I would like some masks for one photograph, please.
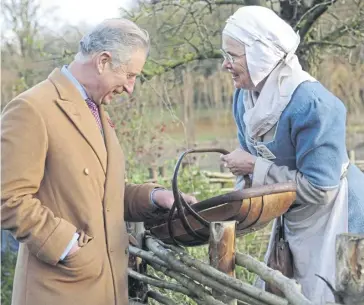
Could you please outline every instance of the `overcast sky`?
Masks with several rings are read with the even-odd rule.
[[[39,0],[43,9],[47,9],[51,8],[54,14],[60,22],[68,23],[73,25],[77,25],[80,23],[87,23],[91,25],[95,24],[107,18],[111,18],[120,16],[118,9],[121,7],[126,8],[130,8],[135,0],[62,0]]]
[[[129,9],[136,5],[137,0],[37,0],[41,8],[41,12],[47,12],[45,13],[41,13],[39,23],[49,30],[52,30],[56,33],[66,25],[71,25],[76,26],[81,25],[78,29],[85,28],[84,25],[87,24],[86,28],[95,25],[105,19],[109,18],[120,17],[120,8]],[[10,39],[14,36],[9,25],[4,22],[3,15],[0,14],[1,33],[5,38]],[[3,42],[1,39],[1,45]]]

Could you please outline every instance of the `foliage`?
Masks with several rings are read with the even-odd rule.
[[[150,32],[152,44],[150,55],[144,71],[144,83],[136,89],[137,96],[133,99],[134,103],[143,105],[144,109],[157,109],[162,113],[171,113],[170,118],[173,118],[172,126],[168,125],[168,130],[179,130],[189,147],[198,142],[202,138],[197,133],[201,130],[196,127],[202,121],[195,114],[200,110],[212,110],[210,128],[226,129],[232,120],[230,115],[226,122],[217,122],[215,118],[221,118],[221,112],[229,113],[234,89],[229,75],[221,71],[218,49],[221,43],[221,31],[228,16],[242,4],[256,4],[257,1],[167,1],[142,2],[137,10],[125,14]],[[316,1],[277,1],[274,5],[267,1],[258,2],[273,8],[276,12],[299,31],[301,36],[301,45],[298,52],[301,61],[318,80],[327,84],[329,89],[339,96],[348,107],[350,113],[363,109],[364,102],[361,87],[362,69],[364,65],[363,48],[363,29],[364,25],[363,10],[364,1]],[[336,77],[338,68],[334,61],[340,61],[346,77]],[[168,116],[158,116],[159,112],[153,119],[162,123],[168,122]],[[348,57],[353,61],[352,65],[347,61]],[[214,129],[210,134],[217,134]]]
[[[123,101],[123,104],[118,103],[108,106],[108,111],[114,123],[116,132],[120,142],[123,147],[126,161],[127,159],[127,171],[130,175],[139,174],[134,171],[139,169],[139,165],[142,160],[146,163],[152,164],[155,159],[161,157],[164,145],[163,144],[164,133],[166,128],[165,124],[161,123],[153,123],[151,118],[147,115],[143,102],[139,104],[134,102],[134,98]]]
[[[53,68],[64,64],[70,60],[70,56],[77,50],[77,39],[80,38],[80,32],[67,26],[58,33],[46,25],[47,21],[54,20],[54,13],[49,11],[43,12],[38,0],[4,0],[2,3],[2,10],[4,18],[4,30],[2,33],[1,54],[2,52],[1,65],[1,71],[3,76],[1,84],[1,98],[3,106],[15,96],[41,81],[48,75]]]
[[[331,89],[334,94],[344,101],[348,111],[351,114],[360,113],[364,108],[364,61],[362,64],[359,59],[360,55],[364,55],[364,43],[361,52],[353,52],[350,57],[351,62],[350,64],[346,61],[339,57],[335,56],[325,59],[319,67],[317,74],[317,78],[322,79],[323,84]],[[355,128],[353,119],[351,119],[349,129]],[[330,70],[330,78],[324,76],[327,74]],[[358,128],[363,128],[363,124],[359,124]],[[342,80],[348,80],[346,82]]]
[[[140,0],[140,5],[133,12],[123,12],[123,16],[127,16],[149,31],[151,37],[152,45],[144,76],[149,79],[153,76],[161,75],[137,87],[134,102],[144,105],[144,114],[152,109],[164,109],[164,113],[174,112],[173,122],[187,137],[186,142],[194,143],[197,139],[192,127],[195,119],[193,115],[195,107],[203,106],[220,112],[221,107],[228,111],[232,98],[233,86],[229,75],[220,72],[219,62],[221,63],[219,51],[221,40],[221,31],[228,16],[232,14],[239,6],[256,4],[271,7],[284,19],[299,30],[301,35],[301,46],[299,52],[300,59],[320,81],[325,81],[329,84],[335,64],[327,65],[327,60],[334,56],[344,63],[348,76],[343,82],[352,82],[355,92],[345,102],[353,109],[361,108],[362,100],[360,93],[356,88],[360,85],[359,79],[352,70],[347,60],[355,58],[354,65],[363,65],[363,29],[364,25],[363,10],[364,0],[343,1],[307,0],[280,1],[260,0],[228,0],[144,1]],[[54,18],[54,13],[49,17],[42,12],[37,0],[4,0],[3,8],[4,12],[5,28],[11,35],[2,37],[2,84],[1,97],[3,106],[16,95],[38,82],[46,78],[53,68],[69,62],[77,50],[78,40],[86,28],[66,26],[55,30],[47,25],[47,21]],[[153,110],[154,119],[169,120],[164,116],[160,116]],[[322,75],[320,67],[324,61],[326,74]],[[184,107],[189,102],[192,106]],[[335,93],[343,91],[335,89]],[[171,73],[164,72],[172,69]]]
[[[195,166],[189,166],[180,171],[178,182],[181,192],[197,194],[198,200],[203,200],[216,195],[222,194],[222,191],[215,185],[210,184],[208,178],[205,173]],[[268,237],[270,230],[270,225],[261,231],[251,233],[242,237],[237,237],[237,251],[244,253],[249,254],[262,260],[267,245]],[[153,288],[176,302],[176,304],[180,304],[195,305],[195,302],[185,296],[178,293],[174,293],[165,289]],[[188,253],[195,258],[208,263],[208,247],[206,246],[191,247],[187,249]],[[246,282],[253,283],[256,276],[245,269],[241,267],[237,267],[236,272],[236,277]],[[152,268],[148,266],[148,275],[154,277],[173,282],[175,282],[167,277],[162,272],[157,272]],[[142,174],[133,176],[133,178],[138,177],[136,182],[140,183],[147,178],[146,173]],[[159,175],[158,183],[163,184],[168,188],[172,188],[169,181],[165,182]],[[172,177],[172,166],[175,162],[171,161],[168,167],[169,171],[168,176]],[[159,304],[150,298],[149,304],[155,305]]]
[[[13,281],[15,270],[15,265],[17,256],[16,253],[15,253],[8,251],[1,254],[1,298],[0,303],[4,305],[10,305],[11,303],[12,291]]]
[[[241,5],[259,4],[271,7],[284,19],[301,32],[301,43],[299,56],[313,74],[344,101],[350,112],[362,111],[364,104],[363,78],[364,74],[364,35],[363,0],[344,1],[338,0],[300,0],[284,1],[256,0],[164,0],[142,1],[136,11],[123,13],[149,31],[152,43],[151,53],[145,68],[143,78],[138,83],[133,98],[120,97],[119,102],[109,106],[108,110],[115,124],[118,137],[126,155],[128,180],[135,183],[141,183],[151,178],[148,168],[165,166],[167,178],[171,176],[178,153],[178,149],[190,147],[197,143],[202,146],[197,128],[205,121],[210,120],[206,127],[209,136],[220,141],[208,144],[228,148],[226,140],[235,139],[235,127],[232,121],[230,108],[234,89],[229,75],[222,72],[220,55],[221,31],[227,18]],[[13,34],[9,37],[2,37],[2,71],[1,97],[4,105],[16,95],[47,77],[53,68],[70,62],[77,49],[77,42],[84,29],[65,26],[57,32],[45,25],[48,17],[43,16],[37,0],[3,0],[3,6],[6,29]],[[199,200],[218,194],[221,190],[210,184],[200,165],[186,167],[180,174],[179,183],[181,190],[187,193],[195,193]],[[266,247],[268,227],[265,231],[250,234],[237,240],[237,248],[241,251],[262,259]],[[7,253],[1,257],[2,269],[2,304],[10,304],[12,281],[14,273],[15,255]],[[189,253],[199,259],[207,260],[207,247],[195,247],[189,249]],[[254,277],[245,270],[237,268],[237,277],[252,282]],[[188,303],[187,298],[176,294],[176,303]],[[170,188],[170,181],[158,176],[158,182]],[[206,158],[198,157],[193,164],[201,164]],[[209,164],[215,166],[216,162],[209,160]]]
[[[239,7],[245,5],[262,5],[271,8],[282,18],[298,31],[301,37],[301,44],[298,51],[301,60],[308,70],[314,69],[318,62],[318,55],[324,55],[326,51],[352,49],[363,41],[362,33],[364,28],[364,1],[358,0],[349,2],[336,0],[331,1],[321,0],[303,0],[283,1],[259,0],[213,1],[201,0],[197,1],[191,0],[183,1],[166,0],[150,2],[141,1],[138,9],[134,12],[124,12],[124,14],[146,28],[152,35],[152,48],[151,57],[145,68],[145,76],[149,78],[154,75],[158,75],[170,69],[174,69],[191,61],[220,57],[219,51],[221,38],[221,32],[228,17]]]

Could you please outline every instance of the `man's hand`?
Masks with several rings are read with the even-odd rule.
[[[174,202],[174,198],[173,193],[172,191],[166,190],[160,189],[162,190],[156,190],[153,194],[153,200],[156,204],[162,208],[167,209],[171,209],[172,206]],[[188,204],[192,204],[197,203],[197,199],[194,197],[189,195],[183,194],[181,195]]]
[[[254,172],[254,168],[257,157],[251,154],[240,148],[238,148],[229,154],[225,155],[221,155],[221,157],[220,158],[224,165],[224,167],[226,167],[236,176],[251,174]]]

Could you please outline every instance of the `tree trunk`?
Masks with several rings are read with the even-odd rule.
[[[186,140],[188,148],[192,148],[195,142],[195,138],[194,117],[194,103],[193,99],[194,95],[194,91],[192,75],[191,71],[187,70],[184,74],[183,81],[183,122],[185,126],[186,130],[186,135],[187,139]]]

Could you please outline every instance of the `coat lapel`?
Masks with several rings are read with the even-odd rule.
[[[105,195],[104,201],[106,205],[111,204],[115,198],[120,198],[120,190],[123,189],[124,173],[125,173],[124,164],[124,156],[118,140],[112,123],[107,114],[104,110],[104,106],[101,104],[100,111],[100,116],[103,127],[104,133],[105,142],[107,151],[107,170],[106,174]]]
[[[58,68],[56,69],[50,74],[49,79],[55,86],[59,94],[60,98],[56,100],[57,104],[63,111],[93,149],[99,160],[103,169],[104,173],[106,173],[107,159],[107,153],[103,137],[90,110],[77,89]]]

